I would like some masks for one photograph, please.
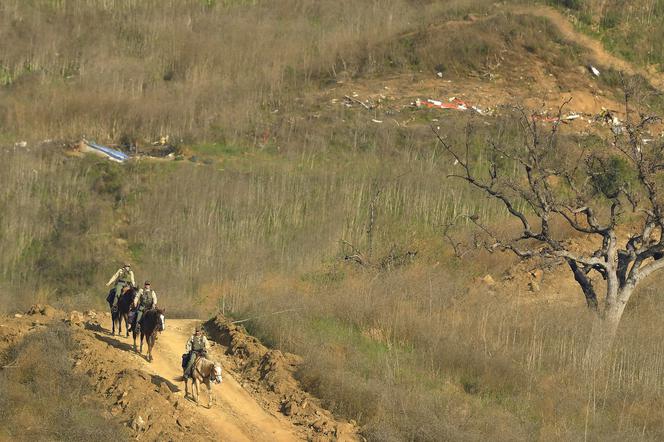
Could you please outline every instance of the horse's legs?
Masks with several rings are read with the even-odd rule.
[[[208,390],[208,408],[211,408],[213,397],[211,387],[211,383],[209,377],[205,382],[206,385]]]
[[[195,392],[194,397],[196,403],[199,404],[199,395],[200,383],[198,379],[194,377],[193,381],[194,387],[192,387],[192,391],[193,393],[195,388]]]
[[[126,312],[123,316],[125,322],[126,336],[128,339],[129,335],[128,319],[128,315]]]
[[[152,362],[152,348],[154,344],[154,333],[150,334],[146,339],[148,347],[147,354],[148,361]]]

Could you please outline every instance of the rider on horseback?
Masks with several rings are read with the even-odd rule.
[[[118,269],[117,271],[111,278],[106,285],[107,286],[115,285],[114,286],[113,304],[112,307],[115,308],[117,307],[117,303],[124,287],[130,284],[133,286],[135,286],[134,274],[129,263],[125,263],[122,268]]]
[[[144,287],[138,291],[133,301],[133,306],[138,308],[132,324],[132,328],[138,330],[140,327],[140,322],[145,312],[157,307],[157,297],[155,291],[151,289],[150,281],[145,281]]]
[[[188,354],[188,358],[183,377],[186,381],[191,375],[191,371],[196,361],[200,357],[205,357],[207,354],[207,350],[209,347],[209,343],[206,337],[202,334],[202,330],[200,326],[196,326],[194,333],[189,339],[186,344],[186,351]]]

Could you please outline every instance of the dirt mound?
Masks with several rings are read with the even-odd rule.
[[[348,441],[360,439],[357,426],[352,422],[340,422],[328,411],[322,407],[319,400],[302,390],[294,375],[303,359],[296,355],[267,348],[257,339],[247,333],[244,327],[233,324],[220,314],[206,323],[205,328],[209,336],[227,348],[226,354],[233,356],[234,369],[243,379],[243,387],[254,394],[259,400],[270,404],[278,403],[280,412],[289,418],[293,424],[309,429],[308,440],[325,440],[332,439]]]
[[[43,304],[34,304],[26,313],[26,315],[34,316],[36,315],[43,316],[47,318],[62,317],[64,313],[47,304],[41,305]]]
[[[74,369],[86,375],[90,380],[96,392],[106,405],[105,415],[110,419],[118,420],[134,431],[142,440],[181,440],[187,437],[192,437],[196,440],[211,440],[215,436],[207,430],[204,422],[191,410],[192,405],[173,393],[179,389],[168,380],[147,372],[141,367],[140,360],[127,353],[117,350],[128,350],[130,346],[120,348],[116,342],[100,333],[89,333],[101,327],[88,311],[86,315],[89,319],[83,322],[83,315],[73,311],[64,321],[72,326],[75,332],[74,336],[79,345],[80,351],[72,356]]]
[[[304,440],[359,440],[356,426],[336,420],[317,400],[301,390],[293,374],[302,360],[297,356],[268,349],[242,329],[217,318],[208,323],[208,328],[224,345],[213,344],[210,356],[221,362],[224,370],[224,383],[213,387],[215,402],[207,409],[207,389],[202,386],[200,406],[185,397],[180,377],[179,357],[195,320],[170,320],[167,329],[157,338],[155,362],[149,363],[132,349],[131,339],[109,335],[109,318],[92,311],[67,313],[42,305],[35,305],[26,314],[0,319],[0,354],[7,352],[31,332],[67,324],[75,344],[65,357],[71,364],[72,370],[88,379],[90,390],[81,392],[80,401],[102,403],[99,412],[104,418],[124,426],[138,438],[151,441],[192,439],[197,440],[279,441]]]
[[[64,317],[64,312],[56,309],[48,305],[35,304],[24,314],[17,313],[6,320],[0,321],[0,353],[5,351],[10,347],[18,343],[26,334],[46,326],[52,319],[59,319]]]

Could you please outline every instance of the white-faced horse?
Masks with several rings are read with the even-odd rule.
[[[211,388],[211,383],[222,383],[222,370],[221,365],[217,362],[212,361],[203,357],[198,357],[197,361],[195,362],[191,372],[192,388],[192,395],[197,404],[199,403],[199,394],[200,384],[202,383],[207,386],[208,394],[208,408],[211,407],[213,400],[213,396]],[[188,384],[188,380],[185,378],[185,398],[189,393]]]

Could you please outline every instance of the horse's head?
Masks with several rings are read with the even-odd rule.
[[[212,372],[210,377],[212,381],[217,383],[220,384],[222,383],[222,370],[221,365],[217,362],[215,362],[214,365],[213,372]]]
[[[164,331],[165,329],[165,317],[164,312],[165,314],[165,309],[157,309],[158,316],[159,320],[158,327],[158,331]]]

